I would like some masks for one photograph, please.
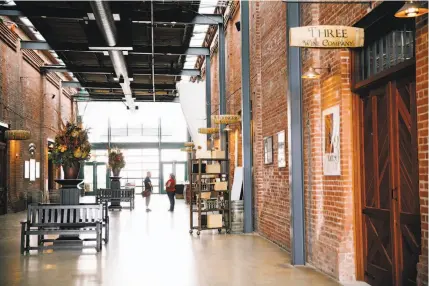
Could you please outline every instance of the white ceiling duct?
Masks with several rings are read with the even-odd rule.
[[[206,99],[205,84],[204,82],[198,83],[193,83],[186,80],[181,80],[177,85],[178,92],[180,97],[180,102],[185,119],[187,123],[188,129],[195,146],[201,146],[203,151],[207,149],[207,135],[198,133],[198,128],[202,128],[206,127]]]

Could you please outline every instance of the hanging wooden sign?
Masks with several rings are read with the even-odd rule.
[[[364,29],[346,26],[334,26],[327,25],[323,26],[309,26],[290,28],[289,45],[297,47],[318,48],[349,48],[362,47],[364,44]]]
[[[27,130],[8,130],[5,132],[5,136],[6,140],[27,140],[31,138],[31,132]]]

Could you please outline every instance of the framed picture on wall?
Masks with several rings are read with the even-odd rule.
[[[323,157],[323,174],[326,176],[336,176],[341,175],[340,156],[340,126],[339,109],[338,105],[327,109],[323,111],[322,118]]]
[[[271,136],[269,137],[265,137],[264,140],[264,163],[267,164],[272,164],[273,162],[273,137]]]
[[[278,139],[278,167],[281,168],[286,167],[285,152],[285,131],[280,131],[282,132],[277,133]]]

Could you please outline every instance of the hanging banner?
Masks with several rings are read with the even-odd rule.
[[[297,47],[318,48],[347,48],[364,47],[364,29],[360,28],[345,26],[332,26],[326,25],[324,26],[309,26],[290,28],[289,45]]]

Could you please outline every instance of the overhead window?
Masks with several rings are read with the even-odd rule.
[[[413,59],[415,55],[415,29],[412,22],[403,22],[400,26],[394,25],[393,29],[368,41],[363,48],[356,52],[356,63],[357,67],[355,77],[356,81],[362,81],[376,75],[405,61]]]

